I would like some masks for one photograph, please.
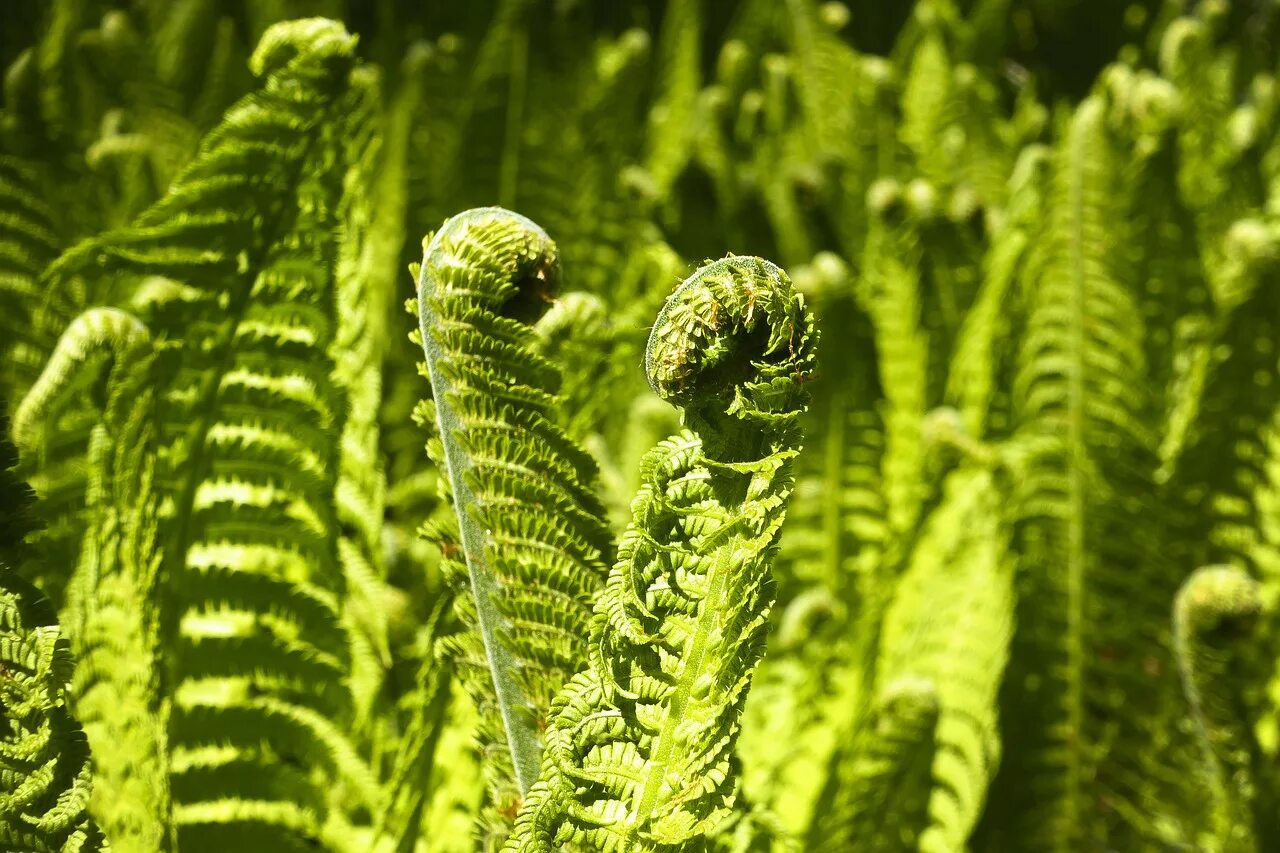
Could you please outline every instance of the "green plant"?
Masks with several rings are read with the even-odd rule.
[[[0,460],[0,849],[320,850],[384,853],[550,850],[883,851],[1272,850],[1280,844],[1275,600],[1280,579],[1280,7],[1272,0],[863,0],[396,3],[337,0],[16,0],[0,26],[0,403],[6,413]]]

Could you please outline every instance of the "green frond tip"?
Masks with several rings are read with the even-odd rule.
[[[1272,810],[1259,804],[1270,792],[1257,788],[1268,775],[1260,766],[1262,758],[1251,724],[1257,715],[1249,699],[1261,688],[1264,674],[1255,667],[1255,631],[1263,609],[1260,583],[1235,566],[1210,566],[1195,571],[1178,592],[1174,607],[1174,631],[1175,651],[1203,755],[1205,781],[1211,795],[1208,833],[1199,841],[1202,849],[1217,851],[1244,851],[1273,848],[1266,841]]]
[[[144,324],[127,312],[112,308],[93,308],[78,316],[63,333],[39,378],[18,406],[13,416],[12,431],[15,445],[23,455],[31,453],[38,444],[44,423],[50,410],[81,374],[81,365],[98,356],[113,356],[118,359],[125,358],[138,347],[149,343],[149,332]]]
[[[357,39],[349,34],[341,22],[319,17],[278,22],[265,31],[249,61],[249,68],[255,76],[264,77],[283,69],[298,72],[309,66],[342,68],[351,64]]]
[[[556,407],[561,380],[559,368],[543,355],[534,323],[549,307],[558,272],[556,246],[543,230],[525,217],[499,208],[481,208],[448,219],[426,243],[418,290],[419,336],[431,385],[438,439],[428,449],[445,474],[457,521],[432,530],[455,584],[471,592],[456,599],[459,617],[470,630],[446,643],[481,714],[480,739],[490,757],[486,768],[496,812],[511,814],[536,779],[542,748],[540,736],[554,691],[585,665],[591,602],[603,582],[612,549],[603,509],[593,491],[596,472],[592,459],[565,434]]]
[[[791,468],[800,444],[799,417],[808,402],[802,380],[812,372],[816,336],[812,318],[782,270],[760,259],[730,257],[701,268],[669,297],[656,322],[646,355],[650,381],[663,395],[682,404],[689,429],[662,442],[645,456],[630,525],[619,546],[618,560],[594,607],[589,668],[575,676],[555,699],[539,783],[529,792],[506,850],[510,853],[549,853],[571,843],[598,850],[672,853],[702,848],[734,814],[739,780],[734,755],[742,710],[755,668],[763,654],[774,587],[770,567],[792,488]]]
[[[646,347],[645,368],[652,389],[665,399],[684,408],[686,424],[696,431],[705,417],[717,421],[717,427],[702,439],[715,441],[726,426],[723,417],[751,422],[769,411],[794,411],[799,404],[803,385],[812,374],[817,339],[802,295],[796,292],[785,272],[770,262],[754,257],[731,255],[701,267],[671,294],[657,316]]]

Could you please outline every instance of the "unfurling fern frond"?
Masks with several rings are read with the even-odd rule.
[[[469,631],[453,638],[447,647],[481,713],[481,735],[493,799],[499,813],[514,814],[519,796],[535,783],[542,749],[540,735],[555,689],[585,664],[591,601],[602,583],[611,550],[603,509],[590,489],[596,474],[591,458],[566,436],[553,409],[560,379],[556,367],[541,355],[532,321],[549,306],[549,289],[558,274],[556,246],[535,223],[501,208],[482,208],[453,217],[427,242],[418,285],[419,340],[434,401],[418,413],[438,428],[429,450],[446,475],[457,519],[432,531],[456,579],[471,592],[457,597],[459,614]]]
[[[21,541],[30,529],[28,487],[12,473],[17,454],[8,439],[4,406],[0,403],[0,722],[0,848],[35,853],[92,853],[103,848],[103,837],[88,812],[92,788],[88,746],[78,724],[70,713],[67,687],[73,666],[68,644],[55,620],[53,610],[37,589],[18,576],[7,560],[21,552]]]
[[[773,587],[770,569],[791,488],[791,467],[801,441],[797,422],[808,398],[803,385],[813,369],[816,338],[812,318],[782,270],[761,259],[731,256],[701,268],[669,297],[651,333],[645,363],[653,390],[683,408],[687,430],[660,443],[645,459],[643,483],[633,503],[633,520],[620,544],[618,561],[594,609],[590,668],[574,677],[555,700],[540,782],[529,794],[506,850],[532,853],[578,842],[603,851],[699,850],[732,810],[738,781],[731,757],[751,676],[763,652]]]
[[[1269,772],[1253,730],[1257,707],[1251,707],[1266,672],[1257,663],[1251,641],[1256,640],[1256,628],[1262,612],[1261,586],[1240,569],[1226,565],[1199,569],[1182,585],[1173,608],[1174,642],[1184,688],[1201,745],[1204,776],[1211,795],[1207,835],[1197,840],[1197,848],[1215,853],[1239,853],[1273,849],[1277,838],[1276,815],[1267,785]]]
[[[167,702],[162,693],[163,666],[157,525],[159,510],[153,492],[156,464],[153,347],[147,328],[118,309],[98,308],[86,312],[68,326],[46,367],[17,412],[14,431],[21,443],[48,448],[43,422],[66,401],[86,373],[94,379],[99,371],[84,369],[103,357],[112,364],[105,374],[106,393],[99,422],[92,426],[86,458],[89,475],[85,501],[83,545],[69,588],[64,618],[77,660],[73,682],[77,711],[93,753],[93,771],[96,787],[91,810],[114,850],[152,853],[174,848],[167,759]]]

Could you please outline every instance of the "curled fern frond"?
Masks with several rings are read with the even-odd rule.
[[[816,335],[812,318],[782,269],[756,258],[731,256],[702,267],[669,297],[654,325],[646,353],[647,374],[654,391],[682,408],[688,429],[662,442],[645,457],[642,484],[632,506],[633,519],[619,547],[619,558],[595,606],[589,669],[573,678],[555,701],[540,781],[527,798],[507,851],[551,851],[566,843],[583,843],[604,851],[695,850],[731,813],[738,785],[732,755],[751,675],[763,653],[768,615],[774,596],[770,567],[792,485],[791,466],[800,446],[799,418],[808,400],[804,384],[813,370]]]
[[[1256,714],[1249,704],[1250,693],[1260,687],[1262,672],[1253,667],[1251,642],[1262,613],[1261,586],[1242,570],[1231,565],[1200,568],[1182,586],[1175,601],[1173,617],[1175,650],[1184,688],[1202,748],[1204,773],[1211,796],[1209,834],[1196,846],[1213,851],[1249,851],[1269,848],[1258,829],[1267,822],[1274,822],[1273,810],[1259,808],[1259,784],[1266,772],[1259,773],[1262,755],[1252,729]]]
[[[585,664],[591,601],[603,581],[610,547],[603,509],[588,487],[595,478],[594,462],[564,434],[553,408],[560,375],[541,354],[532,321],[549,306],[549,290],[558,273],[556,245],[530,220],[500,208],[482,208],[453,217],[427,242],[419,280],[419,335],[432,388],[437,439],[429,447],[446,475],[457,519],[434,531],[458,582],[471,592],[458,598],[459,616],[470,629],[448,646],[481,713],[481,742],[490,757],[488,773],[497,810],[514,811],[517,796],[535,783],[542,749],[540,734],[554,690]]]

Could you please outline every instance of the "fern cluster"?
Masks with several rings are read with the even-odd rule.
[[[17,0],[0,32],[0,538],[0,850],[321,850],[384,853],[491,851],[1270,851],[1280,846],[1276,600],[1280,574],[1280,7],[1272,0],[844,0],[400,3],[341,0]]]

